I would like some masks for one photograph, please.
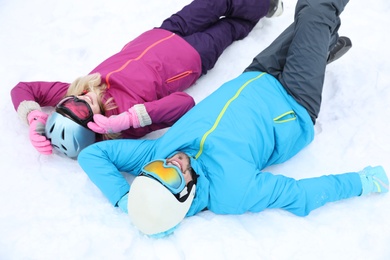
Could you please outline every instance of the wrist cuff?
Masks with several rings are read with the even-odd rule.
[[[152,121],[148,113],[144,104],[136,104],[138,105],[134,105],[133,107],[136,113],[139,120],[140,125],[141,127],[146,126],[152,124]]]
[[[118,202],[117,204],[118,206],[123,212],[128,213],[128,207],[127,209],[128,199],[128,193],[126,193]]]
[[[33,101],[29,101],[25,100],[20,103],[17,109],[17,113],[18,113],[20,119],[28,125],[29,125],[28,119],[28,115],[31,111],[36,110],[42,111],[40,106],[37,102]]]

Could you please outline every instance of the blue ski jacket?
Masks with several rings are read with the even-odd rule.
[[[193,215],[205,209],[221,214],[240,214],[248,211],[258,212],[266,208],[279,207],[304,208],[293,212],[299,215],[306,215],[312,208],[292,205],[287,186],[297,186],[296,182],[290,178],[274,175],[261,170],[268,166],[284,162],[295,155],[312,141],[314,136],[314,127],[308,112],[289,95],[279,81],[269,74],[254,72],[245,72],[236,78],[226,83],[190,110],[162,136],[155,140],[114,140],[101,142],[91,145],[81,152],[78,159],[80,164],[90,178],[100,189],[113,205],[117,204],[121,197],[129,191],[130,186],[122,174],[123,171],[138,176],[143,165],[152,160],[166,158],[178,151],[185,152],[190,158],[192,167],[199,176],[196,188],[196,195],[187,216]]]

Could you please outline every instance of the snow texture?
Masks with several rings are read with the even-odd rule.
[[[49,156],[40,155],[30,144],[27,127],[18,118],[10,98],[10,90],[20,81],[33,81],[38,80],[71,82],[77,77],[87,74],[100,62],[120,50],[123,45],[143,32],[160,24],[164,19],[188,4],[191,0],[134,0],[130,1],[76,0],[59,1],[39,0],[1,0],[0,5],[0,74],[3,80],[0,90],[1,168],[0,195],[0,260],[25,259],[278,259],[368,259],[383,260],[390,259],[390,195],[371,195],[328,204],[303,218],[278,209],[240,215],[216,215],[210,212],[203,212],[193,217],[185,219],[173,235],[163,239],[153,239],[140,234],[123,212],[113,207],[82,171],[77,162],[56,154]],[[387,32],[390,26],[390,1],[384,0],[371,2],[357,0],[349,2],[342,16],[342,24],[339,33],[351,37],[354,46],[343,58],[327,67],[322,107],[315,129],[315,141],[288,162],[267,169],[276,174],[284,174],[298,179],[326,174],[358,171],[369,165],[381,165],[390,173],[390,140],[388,115],[390,115],[390,36]],[[261,20],[247,38],[232,45],[223,54],[213,70],[199,80],[188,92],[199,102],[223,83],[239,75],[257,53],[266,47],[292,22],[296,1],[284,0],[285,12],[281,17]],[[157,138],[163,131],[150,134],[147,138]]]

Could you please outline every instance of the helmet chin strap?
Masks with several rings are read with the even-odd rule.
[[[174,195],[178,201],[182,202],[182,203],[186,201],[188,197],[192,194],[192,189],[195,188],[196,190],[196,186],[194,181],[192,179],[179,194]],[[194,192],[195,194],[195,189]]]

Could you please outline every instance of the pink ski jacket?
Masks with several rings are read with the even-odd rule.
[[[139,128],[131,128],[122,132],[122,138],[139,138],[153,131],[170,126],[195,105],[193,98],[182,91],[194,84],[201,74],[201,60],[197,51],[181,37],[171,32],[161,29],[152,29],[142,34],[124,46],[121,51],[105,60],[89,73],[101,73],[102,80],[107,86],[103,102],[112,97],[117,108],[106,112],[106,116],[119,114],[138,104],[144,104],[147,111],[152,121],[151,125]],[[36,101],[41,106],[55,106],[65,95],[70,84],[61,82],[19,82],[11,91],[11,97],[16,111],[21,101],[28,100]]]

